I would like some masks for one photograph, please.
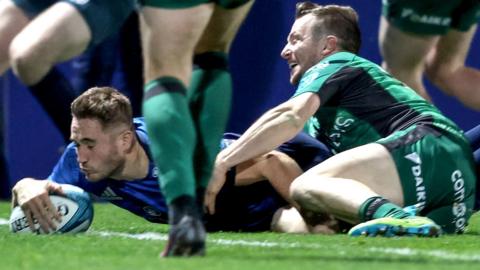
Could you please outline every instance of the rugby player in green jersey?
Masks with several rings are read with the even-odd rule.
[[[52,119],[67,142],[70,134],[70,104],[78,94],[67,78],[55,65],[79,55],[88,49],[97,46],[118,31],[135,8],[135,0],[120,0],[116,1],[102,0],[2,0],[0,6],[0,76],[10,67],[19,79],[31,92]]]
[[[424,74],[435,85],[446,93],[457,98],[460,102],[473,109],[480,110],[480,92],[476,86],[480,84],[480,71],[474,68],[467,67],[465,63],[472,41],[477,29],[477,24],[480,18],[480,1],[474,0],[455,0],[445,1],[440,4],[434,0],[382,0],[383,6],[379,32],[379,40],[381,52],[384,59],[383,67],[394,76],[404,82],[415,90],[426,99],[430,99],[422,81]]]
[[[159,176],[161,187],[169,207],[169,221],[171,225],[168,243],[162,256],[182,256],[203,255],[205,251],[205,234],[201,219],[203,195],[211,174],[216,155],[219,150],[218,142],[221,138],[228,118],[232,91],[231,79],[228,69],[228,55],[229,49],[240,26],[254,1],[243,0],[141,0],[140,18],[142,42],[144,53],[144,93],[143,112],[148,129],[153,157],[160,171]],[[193,63],[195,68],[192,74]]]
[[[296,18],[281,55],[291,68],[290,82],[298,87],[292,98],[265,113],[235,142],[217,155],[213,177],[207,189],[205,203],[210,212],[214,211],[215,198],[225,179],[224,175],[227,169],[243,161],[271,150],[292,137],[303,129],[329,146],[336,154],[295,179],[290,188],[290,194],[304,212],[325,213],[356,226],[349,231],[350,235],[372,235],[399,236],[404,235],[437,236],[443,233],[463,233],[473,211],[475,188],[475,179],[471,149],[461,130],[434,107],[406,85],[394,78],[379,66],[356,55],[361,45],[357,13],[351,7],[331,5],[322,6],[309,2],[297,3]]]

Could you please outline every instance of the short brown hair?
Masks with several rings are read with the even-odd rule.
[[[305,2],[297,3],[296,8],[296,13],[295,18],[297,19],[305,15],[310,14],[316,17],[319,21],[312,30],[314,37],[319,37],[325,35],[335,35],[339,41],[339,45],[342,49],[357,54],[361,45],[361,35],[358,23],[358,16],[354,9],[348,6],[328,5],[323,6],[307,1]]]
[[[133,128],[133,123],[131,103],[127,97],[115,89],[110,87],[93,87],[82,94],[73,101],[71,105],[71,110],[72,116],[81,119],[90,118],[97,119],[102,125],[103,129],[105,129],[123,124]]]

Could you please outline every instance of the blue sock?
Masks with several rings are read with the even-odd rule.
[[[473,152],[474,151],[479,150],[480,146],[480,125],[477,126],[465,132],[465,136],[466,136],[471,146]],[[477,160],[476,160],[477,162],[479,161]]]

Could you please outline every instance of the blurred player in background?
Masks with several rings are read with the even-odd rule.
[[[379,34],[380,49],[384,60],[383,65],[392,75],[409,86],[416,91],[423,97],[430,100],[422,80],[424,75],[435,85],[446,93],[455,97],[465,105],[476,110],[480,110],[480,91],[478,87],[480,83],[480,71],[464,65],[470,46],[477,29],[477,23],[480,18],[480,0],[454,0],[441,2],[430,0],[419,1],[413,0],[382,0],[383,6]]]
[[[10,183],[9,177],[7,161],[5,151],[5,147],[4,124],[4,120],[5,106],[0,106],[0,199],[5,199],[9,198],[9,181]],[[0,92],[0,104],[3,104],[3,96]],[[0,80],[1,83],[1,77]]]
[[[62,133],[63,137],[68,141],[70,121],[69,105],[78,94],[71,86],[69,82],[54,65],[78,55],[87,49],[100,43],[109,36],[118,31],[126,18],[134,9],[134,0],[120,0],[116,1],[104,0],[79,1],[69,0],[61,1],[55,0],[1,0],[0,5],[0,74],[3,74],[10,66],[21,81],[28,86],[32,93],[42,105]]]
[[[119,32],[110,36],[100,43],[94,46],[91,46],[79,56],[74,58],[70,63],[71,71],[70,78],[71,84],[76,93],[80,94],[87,89],[97,86],[113,86],[128,97],[131,103],[134,117],[138,117],[142,115],[141,109],[143,92],[143,68],[138,16],[137,12],[132,12],[123,24]]]
[[[140,14],[142,45],[144,52],[144,98],[143,111],[152,145],[150,149],[159,169],[159,178],[170,212],[170,225],[169,242],[161,256],[189,256],[205,254],[205,233],[201,219],[202,214],[201,205],[204,191],[210,177],[213,164],[218,150],[218,144],[228,120],[232,90],[231,78],[228,69],[228,52],[239,28],[250,9],[253,1],[243,0],[188,0],[184,1],[164,0],[142,0]],[[192,75],[192,60],[195,67]]]

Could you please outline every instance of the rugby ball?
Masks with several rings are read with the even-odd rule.
[[[63,184],[61,185],[65,195],[51,195],[49,196],[53,204],[57,209],[61,216],[61,222],[54,221],[58,227],[54,233],[75,233],[87,231],[93,220],[93,206],[89,194],[80,188],[72,185]],[[12,211],[9,222],[11,231],[15,233],[22,233],[33,232],[39,234],[44,234],[45,232],[41,230],[40,226],[36,220],[34,220],[34,230],[32,231],[28,224],[26,217],[20,206],[16,206]]]

